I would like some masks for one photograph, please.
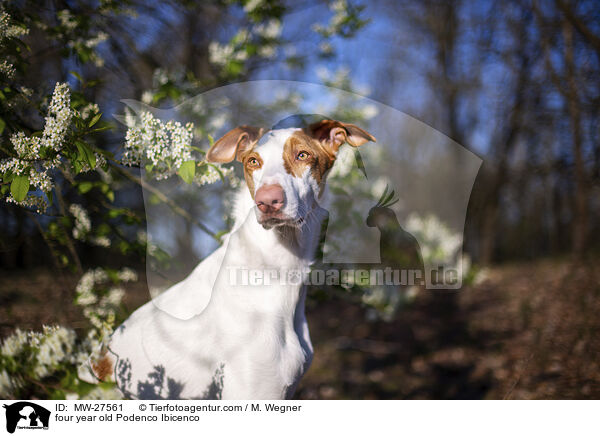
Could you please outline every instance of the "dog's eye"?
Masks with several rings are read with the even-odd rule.
[[[302,152],[299,152],[296,158],[298,160],[302,161],[307,159],[311,156],[310,155],[309,153],[305,151],[300,151]]]
[[[260,166],[258,159],[252,157],[248,159],[247,164],[249,167],[256,168]]]

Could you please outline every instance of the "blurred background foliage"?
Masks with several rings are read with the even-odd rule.
[[[553,367],[563,354],[592,356],[598,351],[591,339],[596,327],[589,313],[598,303],[598,283],[593,272],[599,249],[600,199],[600,9],[597,2],[585,0],[466,1],[406,0],[350,1],[213,0],[198,2],[176,0],[156,2],[120,1],[2,1],[0,8],[0,146],[2,203],[0,207],[0,330],[4,338],[20,327],[39,330],[42,323],[67,323],[78,335],[48,328],[39,336],[17,333],[2,354],[0,386],[12,397],[86,396],[93,388],[77,384],[72,372],[77,359],[47,360],[39,343],[56,343],[58,348],[87,350],[149,294],[141,282],[121,303],[124,265],[143,274],[147,243],[142,185],[137,169],[121,164],[127,129],[112,116],[123,113],[122,99],[138,100],[149,106],[166,109],[182,103],[199,94],[230,83],[261,79],[294,80],[321,83],[367,96],[417,118],[483,158],[469,204],[463,249],[478,270],[491,267],[462,294],[427,294],[402,314],[417,326],[364,323],[365,313],[345,332],[329,294],[314,292],[315,330],[337,332],[299,393],[300,397],[500,397],[513,392],[518,383],[530,385],[521,396],[597,397],[599,370],[583,361],[571,363],[577,376],[546,392],[535,388],[566,369]],[[180,162],[176,172],[183,180],[212,185],[193,210],[175,210],[187,224],[178,229],[178,256],[195,261],[213,250],[210,246],[198,248],[188,236],[198,225],[216,236],[228,226],[207,207],[227,188],[209,167],[200,163],[181,171]],[[492,357],[483,369],[471,359],[470,342],[492,347],[510,347],[506,337],[491,339],[473,334],[481,330],[474,306],[489,308],[500,301],[510,306],[516,324],[501,331],[511,337],[510,349],[542,347],[531,357],[516,358],[506,351]],[[544,349],[547,330],[542,312],[572,334],[559,349]],[[557,298],[559,306],[545,307],[535,295],[545,289],[569,289],[573,300]],[[345,315],[352,316],[369,300],[341,292],[338,296]],[[18,144],[41,145],[43,153],[33,158],[20,152]],[[340,102],[337,111],[343,117],[369,116]],[[194,135],[206,138],[220,126],[195,124]],[[335,383],[326,368],[354,368]],[[437,323],[421,335],[417,327],[435,314]],[[484,286],[497,300],[480,300],[477,286]],[[99,267],[100,287],[89,283],[90,272]],[[26,165],[18,171],[6,171],[13,158]],[[450,343],[455,349],[442,357],[435,353]],[[176,206],[158,192],[152,201]],[[505,289],[525,280],[520,294]],[[516,340],[516,333],[533,332],[533,338]],[[441,335],[448,328],[455,329],[456,338]],[[526,282],[530,270],[540,281]],[[572,311],[581,315],[571,320],[563,314]],[[46,172],[50,180],[35,178]],[[35,303],[23,303],[28,294]],[[293,106],[289,99],[279,104]]]

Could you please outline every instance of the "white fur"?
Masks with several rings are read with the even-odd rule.
[[[308,171],[300,177],[294,177],[284,171],[282,156],[283,144],[295,128],[268,132],[255,148],[265,163],[255,174],[255,190],[264,184],[279,183],[284,189],[286,200],[283,212],[292,219],[304,218],[302,227],[293,231],[282,232],[282,228],[264,229],[256,220],[254,203],[247,188],[243,187],[237,195],[234,229],[224,238],[224,244],[199,264],[189,276],[137,310],[115,331],[107,347],[117,358],[114,375],[120,389],[133,398],[160,398],[282,399],[291,397],[299,380],[311,364],[313,350],[304,311],[306,287],[300,284],[282,284],[276,281],[271,285],[232,283],[231,269],[242,267],[251,270],[275,269],[281,272],[306,269],[312,261],[324,213],[317,203],[317,184]]]

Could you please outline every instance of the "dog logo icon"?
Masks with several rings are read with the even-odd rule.
[[[50,416],[51,412],[43,407],[31,402],[22,401],[8,405],[4,405],[6,417],[6,428],[9,433],[14,433],[16,429],[48,429]]]

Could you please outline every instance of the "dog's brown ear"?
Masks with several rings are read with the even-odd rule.
[[[336,154],[340,146],[346,143],[354,147],[358,147],[370,141],[376,142],[376,139],[368,132],[353,124],[340,122],[335,120],[323,120],[308,127],[310,136],[318,140],[334,154]]]
[[[237,157],[239,161],[240,154],[245,151],[250,149],[258,140],[262,135],[263,129],[244,125],[245,126],[239,126],[231,130],[213,144],[207,153],[206,157],[209,162],[220,163],[225,163],[233,161]]]

